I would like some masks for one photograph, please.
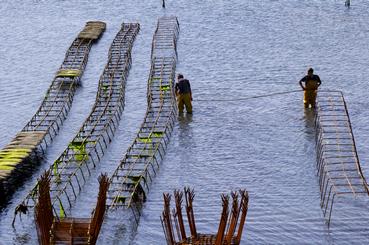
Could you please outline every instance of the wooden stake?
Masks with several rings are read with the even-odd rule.
[[[180,190],[175,190],[174,192],[176,207],[176,212],[178,217],[178,221],[180,229],[182,241],[186,239],[186,232],[184,226],[183,218],[182,213],[182,206],[183,196],[183,192],[179,191]]]

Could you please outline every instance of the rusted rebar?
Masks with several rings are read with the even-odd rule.
[[[227,195],[222,194],[221,196],[222,202],[222,209],[220,221],[218,229],[216,238],[215,245],[222,245],[223,243],[224,238],[224,234],[226,227],[229,213],[228,209],[229,201],[229,196]]]
[[[186,208],[187,216],[189,224],[191,235],[192,238],[196,239],[197,235],[196,226],[194,215],[193,206],[193,201],[195,196],[194,191],[194,189],[191,190],[189,187],[185,187],[184,190],[185,197],[186,203]]]
[[[232,202],[231,210],[229,210],[229,196],[222,194],[221,196],[223,208],[221,214],[217,234],[205,234],[197,233],[193,209],[194,194],[194,190],[188,187],[184,187],[184,192],[177,190],[174,191],[176,209],[173,209],[174,225],[170,219],[170,195],[163,193],[164,201],[164,210],[161,217],[162,225],[167,244],[172,245],[188,245],[192,244],[201,245],[236,245],[240,244],[243,229],[246,218],[248,207],[248,194],[246,190],[239,190],[239,192],[231,192]],[[179,218],[181,214],[181,208],[183,192],[186,200],[186,207],[188,226],[191,232],[191,237],[185,237],[186,232],[183,219]],[[174,238],[173,225],[177,229],[178,237],[178,241]],[[237,235],[235,237],[236,228],[238,227]],[[229,224],[226,233],[227,224]]]
[[[225,237],[225,241],[229,244],[231,243],[232,238],[233,238],[237,223],[239,215],[239,210],[240,212],[238,201],[238,196],[237,192],[231,192],[232,202],[232,208],[228,224],[229,224],[227,232]]]
[[[174,127],[177,114],[176,99],[174,93],[174,87],[177,58],[176,51],[176,44],[179,33],[179,25],[176,17],[172,16],[168,17],[167,16],[159,18],[152,42],[150,74],[147,83],[147,110],[143,121],[136,137],[117,167],[112,176],[112,184],[109,189],[108,196],[109,201],[108,204],[110,210],[114,210],[120,207],[131,209],[137,225],[140,215],[140,208],[145,201],[151,184],[158,171],[160,164],[164,157]]]
[[[166,236],[167,242],[169,245],[173,245],[175,240],[173,232],[173,228],[171,218],[170,209],[170,205],[171,195],[168,193],[163,193],[164,205],[164,210],[162,214],[162,218],[164,222]]]
[[[107,191],[109,187],[109,179],[107,175],[108,174],[102,174],[99,178],[99,192],[96,205],[91,221],[89,229],[89,240],[91,244],[95,244],[97,240],[101,227],[103,222],[106,209],[106,203]]]
[[[186,233],[185,229],[184,224],[182,213],[182,208],[183,196],[183,192],[175,189],[174,194],[176,206],[176,211],[178,219],[178,221],[180,229],[181,236],[182,240],[186,238]]]
[[[238,226],[238,230],[236,238],[236,240],[239,244],[240,243],[242,235],[243,229],[246,219],[247,212],[248,210],[249,196],[247,191],[245,190],[239,190],[239,192],[241,196],[240,207],[239,207],[241,214],[241,218]]]

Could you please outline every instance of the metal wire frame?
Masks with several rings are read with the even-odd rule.
[[[146,114],[140,129],[136,137],[113,174],[108,192],[108,208],[113,209],[119,207],[131,208],[137,225],[139,218],[141,205],[145,200],[151,183],[164,156],[173,128],[177,112],[174,90],[174,81],[177,56],[176,48],[176,44],[179,32],[179,25],[176,17],[163,17],[158,20],[157,28],[153,37],[151,68],[148,81],[147,96],[148,104]]]
[[[36,161],[32,159],[39,159],[44,154],[46,149],[58,132],[71,106],[73,98],[76,88],[79,83],[87,62],[90,49],[93,43],[92,39],[83,39],[77,37],[73,42],[67,51],[64,60],[47,91],[43,101],[36,113],[16,137],[6,146],[0,152],[5,154],[10,148],[15,149],[23,149],[25,142],[19,139],[19,136],[27,135],[36,139],[35,141],[31,142],[27,140],[28,147],[32,144],[31,151],[21,157],[18,157],[17,178],[23,173],[28,173],[35,168],[28,166]],[[88,22],[84,29],[91,28],[91,24],[98,23],[99,27],[91,29],[99,33],[98,37],[102,34],[105,29],[105,23],[99,22]],[[75,71],[67,76],[61,74],[61,71]],[[5,179],[2,175],[0,181],[1,182]],[[27,161],[28,164],[22,164]],[[18,165],[27,165],[23,167]]]
[[[140,27],[138,23],[122,24],[121,29],[116,36],[110,48],[108,56],[108,61],[103,73],[100,77],[97,96],[92,111],[75,137],[57,160],[50,166],[51,174],[51,196],[53,211],[56,216],[64,215],[67,216],[66,207],[72,207],[72,201],[76,199],[84,184],[90,174],[90,170],[95,167],[100,160],[113,137],[121,116],[124,107],[125,93],[125,86],[131,64],[131,49],[136,36],[138,34]],[[23,204],[32,207],[36,201],[38,186],[36,185],[23,201]]]
[[[52,84],[48,90],[44,99],[41,105],[36,113],[23,129],[22,131],[45,131],[48,137],[48,141],[45,137],[45,143],[52,141],[52,138],[56,135],[59,130],[61,125],[66,117],[71,105],[76,88],[80,81],[80,76],[72,77],[58,77],[56,76]],[[65,69],[84,70],[85,66],[86,66],[88,54],[91,46],[91,39],[86,42],[84,40],[76,39],[72,45],[66,56],[65,60],[60,68],[61,69]]]
[[[106,24],[98,21],[91,21],[86,23],[86,25],[79,35],[74,41],[66,53],[65,58],[45,96],[43,102],[33,117],[22,130],[22,132],[38,131],[45,132],[48,139],[45,137],[44,143],[47,147],[47,142],[51,142],[53,138],[58,132],[70,109],[76,88],[79,84],[88,60],[88,56],[92,45],[96,39],[100,37],[105,30]],[[82,38],[79,36],[87,30],[94,32],[98,36],[89,38]],[[73,73],[66,74],[62,71],[73,71]]]
[[[319,181],[321,194],[321,206],[329,228],[334,202],[336,196],[349,195],[357,196],[358,195],[369,195],[369,189],[365,178],[362,172],[356,146],[346,102],[342,92],[338,91],[320,91],[317,100],[317,111],[315,119],[316,144],[317,158],[317,173],[319,177]]]

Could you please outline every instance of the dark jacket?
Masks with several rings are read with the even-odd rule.
[[[189,80],[185,79],[180,79],[175,85],[175,92],[179,94],[182,94],[191,93],[191,88]]]
[[[301,79],[299,83],[300,83],[301,87],[303,87],[302,84],[302,82],[305,82],[305,90],[315,90],[321,85],[321,81],[319,76],[317,75],[313,75],[310,77],[307,75]]]

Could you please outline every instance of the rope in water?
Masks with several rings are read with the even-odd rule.
[[[292,93],[303,92],[301,89],[299,90],[288,91],[273,93],[267,94],[255,96],[239,98],[229,99],[199,99],[194,101],[199,102],[221,102],[236,101],[240,101],[253,99],[260,98],[269,97],[279,95],[287,94]]]

